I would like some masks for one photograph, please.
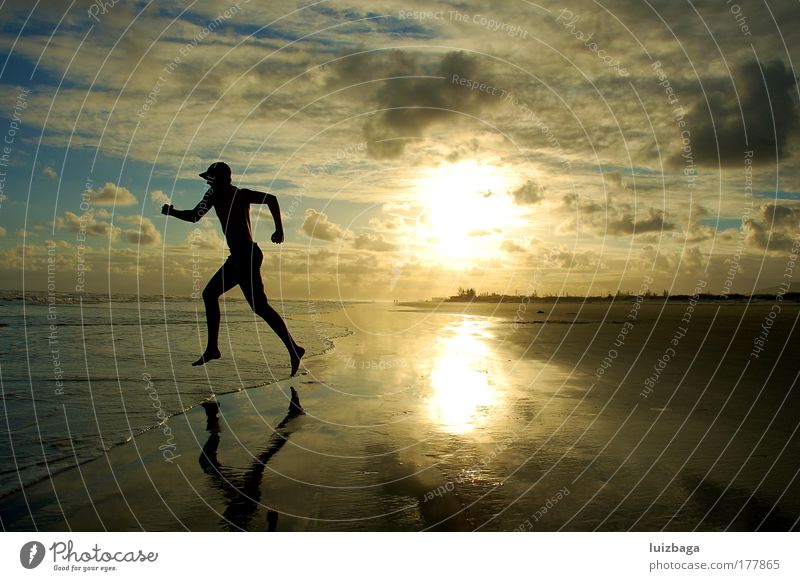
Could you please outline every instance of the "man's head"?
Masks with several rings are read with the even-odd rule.
[[[231,183],[231,169],[226,163],[219,161],[211,164],[205,172],[199,174],[209,185],[214,186],[226,185]]]

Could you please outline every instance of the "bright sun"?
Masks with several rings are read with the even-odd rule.
[[[454,267],[467,267],[477,259],[497,256],[502,235],[516,224],[519,215],[508,193],[511,181],[502,169],[492,165],[480,165],[474,161],[467,161],[439,167],[420,179],[417,188],[423,210],[417,229],[419,241],[430,246],[431,250],[438,259]]]

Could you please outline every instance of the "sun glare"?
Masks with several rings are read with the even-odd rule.
[[[439,167],[420,180],[418,187],[422,205],[425,209],[420,219],[417,233],[421,242],[429,245],[436,258],[454,267],[467,267],[477,259],[497,256],[502,233],[514,226],[518,215],[508,191],[513,185],[504,170],[495,166],[480,165],[473,160]]]

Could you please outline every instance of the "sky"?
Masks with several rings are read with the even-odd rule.
[[[0,288],[181,296],[197,291],[228,255],[214,214],[193,225],[159,214],[164,202],[183,209],[197,205],[207,186],[197,175],[216,159],[229,162],[238,186],[276,194],[281,205],[287,241],[272,245],[273,224],[267,207],[252,206],[254,237],[265,253],[262,275],[272,298],[411,300],[455,294],[460,286],[484,292],[590,295],[647,290],[692,294],[699,285],[712,294],[749,293],[795,279],[793,253],[800,249],[800,144],[797,121],[800,93],[794,71],[800,40],[797,1],[740,1],[624,0],[552,2],[509,1],[287,1],[101,2],[51,0],[43,3],[0,3],[0,134]]]

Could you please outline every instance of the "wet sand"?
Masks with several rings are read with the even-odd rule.
[[[749,356],[772,305],[697,305],[686,324],[686,304],[643,304],[629,326],[632,302],[615,304],[528,304],[522,313],[518,305],[354,305],[320,319],[349,327],[355,333],[337,340],[334,352],[304,362],[308,373],[292,380],[219,397],[219,410],[197,408],[168,420],[169,431],[154,429],[94,460],[0,500],[0,516],[4,530],[356,530],[379,531],[460,530],[797,530],[800,513],[798,356],[797,306],[784,305],[758,358]],[[306,413],[289,404],[293,387]]]

